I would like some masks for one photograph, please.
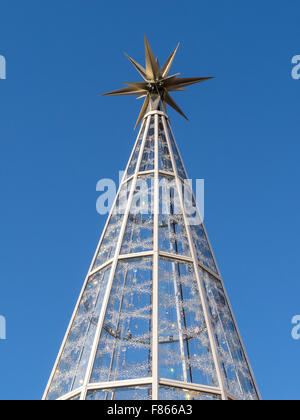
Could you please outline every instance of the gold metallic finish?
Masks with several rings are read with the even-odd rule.
[[[181,109],[179,107],[172,98],[166,90],[165,94],[165,98],[164,99],[166,103],[174,109],[181,115],[186,119],[188,119]]]
[[[174,59],[176,54],[179,47],[179,42],[177,46],[172,53],[166,61],[164,65],[162,66],[161,70],[161,74],[162,78],[164,78],[168,75],[169,71]]]
[[[150,99],[149,95],[147,95],[141,110],[135,126],[135,128],[137,127],[140,122],[143,118],[146,113],[149,103]]]
[[[187,119],[185,115],[169,94],[169,92],[180,91],[184,91],[184,87],[214,78],[212,77],[179,78],[179,73],[169,76],[168,75],[178,49],[179,43],[177,46],[165,62],[161,68],[159,64],[158,58],[155,58],[148,41],[145,35],[145,68],[143,67],[132,58],[125,54],[144,80],[143,82],[124,83],[127,87],[104,94],[103,96],[126,95],[135,95],[139,98],[137,99],[146,97],[140,113],[135,127],[137,126],[146,114],[148,112],[163,106],[166,111],[167,104],[175,110],[182,116]]]

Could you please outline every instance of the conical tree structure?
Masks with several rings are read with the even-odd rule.
[[[95,254],[43,398],[47,400],[223,400],[256,400],[261,398],[237,328],[219,270],[191,189],[187,181],[187,175],[166,112],[166,103],[182,113],[167,92],[209,78],[178,79],[177,75],[169,77],[168,72],[177,48],[161,68],[155,59],[146,39],[146,69],[130,58],[145,80],[111,94],[134,94],[147,97],[139,118],[141,126],[119,190]]]

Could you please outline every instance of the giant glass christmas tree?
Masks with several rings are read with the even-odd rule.
[[[128,56],[144,81],[128,84],[124,88],[106,95],[135,95],[146,98],[137,122],[141,126],[121,184],[98,246],[44,395],[45,400],[222,400],[255,400],[260,398],[253,374],[234,318],[218,267],[191,188],[187,181],[187,174],[177,147],[166,110],[167,104],[184,116],[168,92],[183,90],[185,86],[204,81],[210,78],[179,78],[177,74],[169,77],[169,71],[178,47],[173,52],[161,68],[145,37],[146,64],[145,68]]]

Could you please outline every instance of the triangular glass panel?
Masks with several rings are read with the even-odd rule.
[[[130,180],[129,182],[124,184],[121,189],[118,197],[116,201],[116,204],[113,210],[99,249],[93,268],[93,271],[99,267],[114,256],[119,235],[130,191],[132,181]]]
[[[221,400],[221,395],[217,395],[212,393],[181,388],[168,386],[159,386],[159,400],[167,400],[171,401],[178,400],[193,400],[212,401],[216,401]]]
[[[110,272],[110,266],[89,277],[87,283],[65,344],[47,395],[47,400],[54,400],[67,393],[79,387],[83,384],[84,377],[94,338],[97,325]]]
[[[164,126],[161,117],[159,117],[158,128],[158,152],[159,170],[167,171],[169,172],[173,172],[173,170],[171,158],[169,148],[167,142],[166,135],[164,130]]]
[[[218,274],[218,271],[212,255],[212,253],[208,241],[204,228],[202,224],[192,225],[191,224],[190,228],[196,251],[198,260],[199,262],[207,267],[215,273]]]
[[[219,274],[208,240],[203,223],[203,215],[201,215],[197,206],[194,194],[192,188],[191,184],[186,180],[180,182],[182,189],[183,204],[187,222],[190,228],[193,242],[195,247],[196,253],[197,258],[200,263],[204,265],[216,274]]]
[[[212,386],[218,386],[217,381],[216,371],[211,350],[210,343],[199,292],[199,288],[196,279],[193,264],[185,263],[179,261],[167,259],[160,259],[159,268],[159,375],[163,378]]]
[[[121,254],[127,254],[141,252],[151,250],[153,247],[153,213],[152,209],[153,201],[153,176],[149,175],[138,178],[132,201],[131,206],[121,250]]]
[[[174,138],[168,121],[166,121],[167,128],[168,134],[170,141],[173,153],[177,168],[178,174],[181,178],[186,179],[187,179],[186,171],[185,170],[176,144]]]
[[[144,120],[143,123],[138,139],[135,150],[130,162],[127,172],[127,178],[133,175],[135,172],[141,147],[144,134],[146,125],[146,120]]]
[[[151,376],[151,369],[152,351],[151,347],[152,339],[152,258],[142,258],[119,261],[115,275],[98,348],[91,378],[92,383],[147,377]]]
[[[160,177],[160,181],[159,185],[160,193],[159,197],[160,201],[159,224],[159,250],[173,254],[177,254],[191,256],[188,240],[182,209],[180,203],[176,182],[174,178],[165,177]]]
[[[142,156],[142,158],[139,170],[140,172],[149,171],[154,169],[154,145],[155,143],[154,138],[155,130],[154,125],[155,127],[155,120],[153,115],[151,118],[149,127],[148,132],[146,136],[146,140]]]

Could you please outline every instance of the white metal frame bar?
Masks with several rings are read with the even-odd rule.
[[[158,400],[159,384],[159,346],[158,317],[159,293],[158,289],[159,253],[158,227],[159,219],[158,221],[159,213],[159,178],[158,147],[158,116],[155,112],[155,140],[154,144],[155,150],[154,168],[155,172],[154,179],[154,215],[153,238],[153,248],[154,252],[153,259],[153,288],[152,311],[152,330],[153,334],[152,339],[152,374],[153,378],[152,387],[152,400]]]

